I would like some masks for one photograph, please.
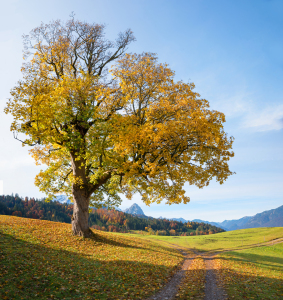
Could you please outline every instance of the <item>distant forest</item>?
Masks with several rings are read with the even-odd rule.
[[[109,210],[102,208],[100,209],[92,209],[89,218],[89,224],[92,228],[105,231],[126,233],[133,230],[141,234],[172,235],[186,236],[193,235],[201,235],[212,234],[225,231],[222,229],[205,223],[189,222],[185,223],[163,219],[158,219],[142,216],[136,216],[115,210]],[[10,215],[22,217],[60,222],[71,223],[71,219],[73,212],[73,204],[65,204],[55,201],[47,202],[43,199],[37,199],[25,197],[24,199],[20,197],[16,194],[11,196],[0,196],[0,214],[5,215]]]

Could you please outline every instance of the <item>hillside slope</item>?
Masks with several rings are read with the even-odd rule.
[[[126,299],[144,299],[163,286],[175,271],[178,265],[182,260],[182,256],[175,250],[133,237],[128,237],[124,235],[104,232],[93,230],[94,234],[92,238],[85,239],[71,235],[71,224],[0,215],[0,263],[1,267],[0,278],[0,299]]]
[[[135,204],[131,214],[116,210],[108,210],[104,208],[96,209],[92,208],[89,217],[89,226],[90,226],[97,230],[116,232],[127,232],[130,230],[134,230],[145,231],[145,228],[150,228],[156,233],[164,235],[172,235],[172,229],[174,230],[173,235],[190,235],[195,233],[202,234],[214,233],[223,231],[222,229],[197,223],[192,223],[189,227],[180,222],[175,222],[164,219],[157,219],[139,214],[134,214],[135,211],[141,213],[137,204]],[[66,198],[60,198],[64,203],[57,201],[46,202],[43,200],[28,199],[28,196],[23,199],[18,196],[8,196],[0,196],[0,214],[17,216],[21,217],[45,220],[71,223],[71,219],[73,212],[73,205],[65,203]]]
[[[231,231],[210,235],[186,237],[152,236],[145,236],[144,238],[148,240],[153,240],[164,243],[178,245],[178,246],[192,249],[194,248],[200,251],[211,251],[216,252],[229,249],[238,250],[256,246],[271,242],[277,239],[282,240],[283,236],[283,227],[277,227],[271,228],[266,227],[262,228],[254,228]]]

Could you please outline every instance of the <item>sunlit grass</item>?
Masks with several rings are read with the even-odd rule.
[[[219,255],[217,260],[219,281],[223,283],[223,286],[226,290],[230,299],[278,299],[283,299],[283,243],[272,246],[253,248],[249,249],[223,253]]]
[[[265,242],[269,242],[283,237],[283,227],[276,227],[274,228],[259,228],[239,230],[206,236],[180,237],[154,236],[145,236],[144,239],[156,241],[162,245],[174,245],[186,249],[194,249],[199,252],[206,251],[213,253],[219,253],[214,261],[214,266],[217,271],[218,283],[228,295],[228,299],[256,299],[260,300],[265,299],[276,300],[283,299],[283,243],[267,246],[260,245]],[[197,299],[203,297],[203,280],[206,269],[200,259],[195,267],[189,269],[186,273],[186,278],[179,290],[178,298],[183,299]],[[232,249],[232,251],[220,253],[222,251]],[[198,284],[194,283],[198,281]]]
[[[283,227],[274,227],[272,228],[258,228],[238,230],[220,233],[209,235],[191,236],[187,237],[177,236],[157,236],[153,235],[147,236],[142,236],[141,238],[149,240],[153,240],[165,245],[167,243],[168,245],[172,244],[177,245],[181,247],[188,248],[194,248],[200,251],[220,251],[226,249],[239,249],[253,246],[279,238],[283,238]]]
[[[116,234],[93,230],[94,235],[90,240],[71,236],[71,224],[21,218],[0,215],[0,299],[144,299],[162,287],[173,274],[183,258],[176,250],[134,237],[129,237],[122,234]]]

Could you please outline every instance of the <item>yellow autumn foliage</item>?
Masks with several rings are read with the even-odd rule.
[[[214,178],[221,184],[233,173],[229,170],[228,161],[233,155],[232,148],[233,138],[229,138],[224,131],[225,116],[221,112],[210,110],[208,101],[201,98],[194,90],[194,83],[174,82],[174,73],[167,64],[158,63],[157,56],[151,53],[133,54],[124,54],[125,47],[134,39],[130,30],[120,35],[116,46],[118,50],[109,55],[107,51],[115,44],[108,44],[102,39],[103,27],[72,20],[64,25],[58,21],[34,29],[29,39],[34,41],[30,61],[27,57],[22,69],[23,77],[11,91],[11,97],[4,111],[15,117],[10,129],[24,136],[23,143],[34,146],[30,151],[37,164],[43,164],[48,166],[36,176],[35,184],[52,198],[58,192],[73,196],[75,191],[82,191],[92,206],[117,206],[121,201],[118,193],[123,193],[130,199],[135,192],[141,193],[144,203],[149,204],[165,200],[169,204],[186,203],[190,200],[183,187],[186,182],[201,188],[207,185]],[[110,72],[106,73],[106,64],[112,65]]]

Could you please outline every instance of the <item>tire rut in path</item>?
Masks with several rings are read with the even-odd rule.
[[[223,289],[217,284],[216,272],[214,263],[214,259],[215,255],[225,252],[235,250],[233,249],[228,249],[220,251],[216,253],[212,253],[206,254],[198,252],[193,249],[188,248],[188,250],[193,251],[195,255],[188,255],[187,253],[176,247],[178,245],[171,244],[174,248],[179,250],[184,256],[185,260],[184,261],[181,269],[175,273],[175,274],[167,284],[158,292],[147,299],[148,300],[172,300],[177,293],[182,280],[185,275],[185,271],[188,270],[193,259],[198,255],[199,255],[204,259],[206,267],[206,272],[205,295],[204,300],[228,300],[227,295]],[[256,247],[274,245],[283,242],[283,238],[279,238],[274,240],[267,242],[261,244],[253,245],[253,247],[248,247],[245,249]],[[234,249],[237,250],[242,250],[246,248]]]
[[[206,272],[205,294],[204,300],[225,300],[227,299],[227,295],[225,294],[224,290],[217,285],[217,281],[215,268],[214,255],[207,256],[203,255],[202,256],[205,261],[206,268]]]
[[[182,280],[185,275],[185,271],[189,268],[191,263],[195,256],[191,255],[189,255],[179,249],[178,249],[184,256],[184,261],[181,269],[174,274],[174,275],[166,285],[158,292],[147,299],[148,300],[173,300],[178,291],[178,289]]]
[[[171,279],[160,291],[153,295],[146,300],[173,300],[177,293],[181,283],[185,275],[185,271],[189,269],[191,262],[197,257],[195,256],[200,256],[204,259],[206,267],[206,272],[205,295],[204,300],[227,300],[227,296],[222,288],[220,288],[217,284],[216,272],[214,266],[214,258],[215,254],[206,254],[198,252],[193,249],[189,249],[195,253],[190,255],[184,252],[180,249],[178,249],[184,256],[184,261],[181,269],[175,273]]]

